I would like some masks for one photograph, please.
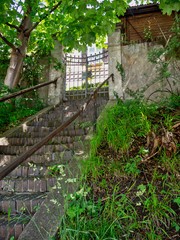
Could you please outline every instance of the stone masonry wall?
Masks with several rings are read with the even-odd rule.
[[[114,32],[109,38],[109,75],[114,72],[115,76],[115,82],[113,85],[110,81],[110,87],[109,91],[110,99],[114,98],[113,94],[113,90],[115,90],[121,98],[129,98],[129,95],[125,94],[125,89],[128,88],[134,91],[140,90],[148,84],[152,83],[157,77],[156,66],[155,64],[149,62],[148,59],[147,53],[154,48],[158,48],[163,46],[156,42],[144,43],[140,43],[131,45],[121,46],[121,40],[119,32]],[[146,98],[156,90],[163,90],[166,88],[170,89],[169,85],[165,82],[156,82],[149,87],[144,94]],[[171,83],[173,90],[178,88],[180,88],[180,82],[175,85],[173,85],[174,76],[177,80],[180,73],[177,66],[175,69],[172,65],[168,68],[172,75],[172,78],[168,80]],[[125,72],[125,82],[123,83],[119,73],[116,68],[117,61],[122,64]],[[153,94],[153,98],[158,96],[162,97],[163,92],[157,94]],[[179,61],[175,64],[180,66],[180,62]]]
[[[154,47],[155,48],[159,48],[163,47],[163,46],[155,42],[148,43],[146,42],[147,43],[143,43],[132,45],[127,45],[122,47],[122,65],[125,71],[125,78],[124,91],[126,86],[127,87],[132,90],[135,91],[139,89],[140,90],[148,85],[150,85],[150,86],[144,93],[144,95],[147,99],[154,91],[159,90],[163,91],[155,94],[153,94],[151,98],[161,97],[168,93],[162,92],[167,89],[171,90],[169,86],[167,81],[165,79],[163,82],[159,81],[157,81],[157,74],[156,65],[148,61],[148,57],[147,55],[148,51],[152,51]],[[172,78],[169,78],[169,82],[170,82],[173,89],[173,90],[177,89],[180,85],[177,81],[178,80],[177,76],[180,72],[177,68],[173,68],[173,65],[169,65],[169,70],[171,73]],[[173,85],[173,79],[174,81],[173,75],[176,79],[176,85]],[[127,94],[123,95],[127,98],[128,96]],[[162,59],[165,56],[161,56]]]
[[[63,100],[64,88],[65,75],[62,70],[58,69],[57,71],[54,67],[55,64],[53,60],[52,60],[51,64],[48,64],[48,61],[46,56],[42,61],[41,64],[46,66],[45,67],[43,74],[42,81],[40,78],[39,82],[41,83],[47,81],[52,81],[56,79],[57,77],[57,84],[56,86],[53,84],[47,86],[39,89],[39,96],[47,101],[49,105],[55,105],[59,103]],[[56,58],[59,62],[62,62],[63,56],[63,46],[56,40],[54,40],[54,50],[51,51],[50,55],[52,58]]]
[[[116,68],[117,62],[121,63],[122,59],[121,48],[120,39],[121,41],[121,34],[120,29],[116,29],[116,31],[109,36],[108,39],[108,67],[109,75],[113,73],[114,75],[114,84],[110,79],[109,84],[109,97],[110,99],[114,99],[114,93],[112,92],[116,91],[117,92],[119,97],[122,97],[122,82],[121,77],[119,73]]]
[[[149,84],[155,79],[156,75],[156,68],[155,64],[149,62],[148,59],[147,52],[151,50],[155,47],[158,48],[162,46],[156,44],[150,43],[139,43],[141,44],[127,45],[122,47],[122,62],[121,62],[125,72],[125,81],[124,92],[126,87],[134,91],[139,90],[148,84]],[[156,89],[161,89],[163,84],[159,83],[155,83],[157,84],[154,84],[146,90],[145,95],[147,97]],[[129,97],[126,95],[125,93],[125,97]]]

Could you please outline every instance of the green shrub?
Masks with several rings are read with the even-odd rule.
[[[46,104],[43,99],[39,98],[35,91],[32,93],[27,93],[22,96],[24,97],[18,97],[9,101],[7,101],[0,103],[0,130],[3,131],[5,130],[10,126],[16,125],[20,121],[25,118],[29,116],[34,114],[42,109],[46,106]],[[1,88],[0,97],[1,97],[8,94],[13,91],[12,90],[2,84],[1,83]]]

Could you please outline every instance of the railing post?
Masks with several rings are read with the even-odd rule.
[[[64,61],[65,70],[64,77],[64,87],[63,100],[67,99],[66,98],[66,83],[67,71],[66,66],[67,68],[67,54],[65,54]]]
[[[97,92],[94,96],[94,100],[93,98],[94,102],[93,100],[94,104],[94,109],[93,122],[93,131],[95,132],[96,131],[97,119]]]
[[[85,89],[85,97],[87,97],[87,92],[88,88],[87,90],[88,86],[88,57],[86,53],[86,76]]]

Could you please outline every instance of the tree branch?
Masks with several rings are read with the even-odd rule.
[[[29,30],[25,31],[25,35],[29,35],[42,21],[43,20],[55,10],[57,9],[62,2],[63,1],[59,1],[50,11],[49,13],[44,16],[40,17],[40,21],[36,22]]]
[[[23,30],[21,28],[7,22],[6,21],[6,25],[10,26],[9,27],[17,29],[18,32],[21,32]]]
[[[0,38],[9,46],[15,51],[16,51],[16,47],[6,39],[2,33],[0,31]]]

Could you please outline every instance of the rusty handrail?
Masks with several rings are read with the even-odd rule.
[[[114,80],[114,74],[111,74],[107,79],[103,81],[100,85],[93,93],[89,98],[88,100],[78,112],[74,114],[71,118],[64,123],[62,124],[56,129],[48,135],[45,137],[39,142],[34,145],[28,150],[27,151],[16,158],[14,160],[12,163],[10,163],[4,167],[0,170],[0,180],[1,180],[17,167],[34,153],[38,150],[44,145],[50,141],[50,140],[64,129],[78,117],[87,107],[91,100],[95,99],[100,88],[101,88],[111,77],[113,82]]]
[[[39,84],[35,86],[25,89],[22,90],[11,94],[3,97],[1,99],[0,97],[0,102],[1,102],[14,98],[23,94],[34,90],[40,88],[51,84],[55,84],[56,87],[57,83],[57,77],[55,80]]]

